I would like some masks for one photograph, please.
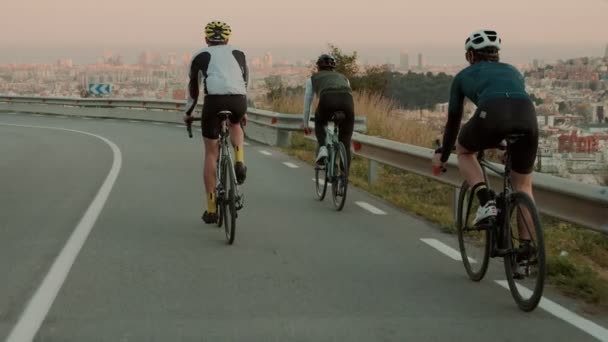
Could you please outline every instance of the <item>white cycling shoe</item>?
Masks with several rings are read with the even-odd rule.
[[[328,151],[326,146],[321,146],[318,153],[316,160],[316,163],[319,164],[323,164],[325,159],[328,157]]]
[[[490,218],[498,216],[497,215],[496,201],[492,200],[487,202],[484,206],[478,208],[475,218],[472,225],[476,225]]]

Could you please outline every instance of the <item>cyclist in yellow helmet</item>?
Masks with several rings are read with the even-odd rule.
[[[202,218],[208,224],[216,223],[218,219],[215,196],[216,176],[215,172],[218,153],[218,142],[220,126],[220,121],[217,114],[221,111],[229,111],[233,113],[230,119],[230,136],[235,152],[235,171],[237,182],[242,185],[245,180],[247,169],[244,163],[244,134],[240,124],[246,114],[247,106],[247,87],[249,79],[249,74],[245,54],[240,50],[228,44],[232,31],[228,24],[218,21],[213,21],[206,25],[204,32],[205,40],[208,46],[194,54],[190,66],[188,90],[188,99],[184,121],[189,123],[192,119],[191,115],[195,108],[202,85],[204,94],[204,99],[201,123],[204,140],[205,150],[204,173],[203,177],[207,196],[207,209]]]

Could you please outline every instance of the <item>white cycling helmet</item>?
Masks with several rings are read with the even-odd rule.
[[[466,39],[465,44],[465,50],[467,51],[470,49],[479,50],[488,47],[494,47],[500,50],[501,44],[501,39],[498,35],[496,31],[488,30],[481,30],[474,32]]]

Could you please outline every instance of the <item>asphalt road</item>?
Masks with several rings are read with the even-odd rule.
[[[20,326],[38,341],[525,341],[608,341],[606,315],[585,316],[575,301],[563,298],[548,287],[546,297],[561,306],[557,309],[549,305],[527,314],[518,310],[508,291],[494,281],[505,279],[501,265],[495,262],[483,283],[469,282],[461,264],[420,240],[436,239],[441,245],[458,249],[454,236],[443,234],[434,226],[355,188],[350,191],[344,212],[336,213],[329,201],[315,201],[311,168],[273,148],[252,143],[246,147],[245,157],[249,172],[245,187],[245,208],[240,212],[235,245],[227,245],[222,231],[199,220],[205,205],[201,177],[203,152],[200,134],[189,140],[183,127],[167,124],[0,113],[0,341],[5,339]],[[43,284],[56,258],[72,245],[71,235],[89,223],[91,230],[82,236],[82,249],[75,249],[73,263],[65,262],[65,277],[52,275],[59,285],[56,298]],[[48,311],[33,298],[35,294],[48,301]],[[98,193],[101,187],[110,193],[106,198]],[[35,314],[41,318],[40,326],[33,323]],[[108,142],[114,143],[119,151],[113,150]]]

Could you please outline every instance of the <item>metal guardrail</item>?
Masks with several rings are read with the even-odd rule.
[[[18,96],[0,96],[0,106],[7,110],[74,116],[83,116],[107,118],[116,118],[181,123],[185,105],[184,101],[102,98],[73,98]],[[252,125],[245,131],[249,138],[267,144],[285,146],[289,144],[291,132],[301,130],[302,115],[282,114],[254,108],[248,108],[248,119]],[[367,122],[365,117],[355,117],[355,132],[366,132]],[[196,108],[199,113],[203,107],[200,103]]]
[[[589,185],[550,175],[533,172],[533,178],[534,194],[539,210],[547,215],[578,224],[603,233],[608,233],[608,187],[596,186]],[[425,148],[355,133],[353,137],[353,146],[355,153],[371,161],[369,170],[370,182],[374,181],[376,171],[374,162],[388,165],[424,176],[459,188],[463,182],[453,154],[447,166],[448,171],[438,176],[434,175],[431,171],[430,161],[434,153],[432,149]],[[490,181],[496,186],[500,185],[501,179],[493,173],[489,173]]]
[[[184,110],[184,103],[177,101],[118,99],[88,99],[12,96],[0,96],[0,109],[80,116],[106,117],[175,122],[181,122],[181,114]],[[540,211],[551,216],[588,227],[599,232],[608,233],[608,187],[592,186],[545,174],[534,173],[534,194]],[[356,154],[369,160],[369,181],[373,183],[377,175],[377,163],[389,165],[451,185],[457,188],[463,183],[455,161],[452,157],[448,163],[448,172],[438,176],[432,174],[430,164],[433,152],[431,149],[400,143],[376,137],[355,133],[353,137],[353,146]],[[248,108],[249,121],[255,126],[247,130],[255,135],[260,141],[277,145],[284,145],[289,139],[289,132],[299,130],[302,116],[276,113],[258,109]],[[357,117],[354,130],[361,132],[366,132],[366,119]],[[490,174],[491,181],[498,181],[497,175]]]

